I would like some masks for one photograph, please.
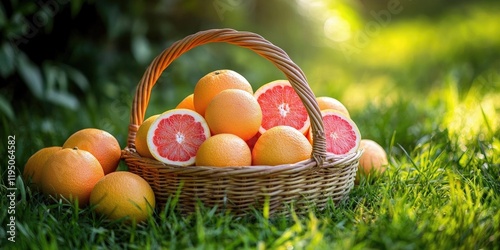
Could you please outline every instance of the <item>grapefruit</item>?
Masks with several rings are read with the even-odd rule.
[[[221,92],[214,97],[207,107],[205,114],[206,121],[211,131],[212,135],[224,133],[228,133],[236,135],[245,140],[252,138],[259,130],[262,120],[262,113],[259,104],[252,94],[240,89],[228,89]]]
[[[359,161],[359,170],[361,173],[366,175],[371,173],[372,171],[376,173],[382,173],[385,171],[388,164],[387,154],[386,153],[382,146],[381,146],[376,142],[372,140],[366,139],[362,139],[360,144],[360,148],[364,149],[363,153]]]
[[[337,155],[341,155],[348,154],[355,152],[359,147],[361,139],[361,135],[357,126],[351,119],[338,111],[332,109],[329,109],[321,111],[326,141],[326,151],[333,154]]]
[[[345,116],[350,118],[350,116],[349,112],[343,103],[334,98],[326,96],[321,96],[323,97],[317,97],[316,100],[320,109],[320,110],[333,109],[338,111],[345,115]]]
[[[101,165],[105,174],[115,171],[117,169],[121,155],[121,148],[116,138],[108,132],[97,128],[87,128],[78,131],[71,135],[65,142],[62,147],[65,148],[72,148],[77,147],[81,150],[86,150],[96,157]]]
[[[23,176],[24,180],[30,183],[30,187],[34,188],[36,190],[41,190],[41,175],[43,167],[52,154],[62,149],[62,147],[58,146],[53,146],[51,147],[46,147],[39,150],[32,155],[28,160],[25,165],[23,172]]]
[[[312,146],[304,135],[296,129],[289,126],[281,125],[270,128],[257,139],[252,151],[252,164],[255,165],[271,165],[269,166],[294,163],[311,158]]]
[[[257,132],[253,137],[247,140],[246,141],[247,144],[251,150],[252,150],[256,142],[261,135],[260,132]]]
[[[155,206],[155,198],[153,190],[146,180],[139,176],[133,173],[124,171],[118,171],[107,175],[98,181],[94,187],[90,195],[90,204],[95,206],[96,213],[105,215],[112,220],[124,218],[134,223],[138,223],[147,219],[152,213]]]
[[[76,148],[64,148],[52,154],[47,160],[42,170],[41,178],[42,189],[43,193],[50,195],[56,198],[64,198],[71,202],[77,200],[80,207],[87,205],[89,200],[90,194],[96,183],[104,176],[104,172],[98,160],[92,154],[87,151]]]
[[[188,109],[172,109],[161,114],[150,126],[147,136],[147,145],[153,157],[159,161],[167,164],[183,166],[191,165],[195,163],[196,152],[203,142],[210,137],[210,130],[204,118],[196,112]]]
[[[200,79],[195,86],[193,96],[193,100],[194,106],[196,111],[203,116],[205,115],[205,111],[208,105],[212,99],[219,93],[224,90],[229,89],[240,89],[246,91],[251,94],[253,94],[253,90],[250,84],[243,76],[236,72],[231,70],[217,70],[207,74]]]
[[[281,125],[290,126],[298,130],[304,135],[310,127],[310,120],[306,109],[301,100],[293,88],[287,80],[276,80],[262,86],[256,91],[254,95],[258,102],[261,108],[263,116],[262,123],[258,131],[262,134],[267,130],[273,127]]]
[[[308,140],[312,145],[313,143],[313,134],[312,127],[310,127],[306,133],[305,135]]]
[[[143,157],[151,158],[153,159],[154,158],[150,152],[149,148],[147,144],[147,136],[149,129],[151,125],[159,116],[159,113],[158,115],[154,115],[146,119],[140,126],[136,134],[135,145],[137,153]]]
[[[193,99],[194,94],[190,94],[181,101],[176,107],[176,109],[184,108],[185,109],[189,109],[195,111],[195,109]]]
[[[245,141],[239,137],[232,134],[225,133],[212,136],[202,143],[196,155],[196,166],[203,166],[228,167],[233,166],[250,166],[252,162],[252,158],[250,149]]]

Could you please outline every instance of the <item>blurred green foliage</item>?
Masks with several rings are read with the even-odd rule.
[[[436,90],[452,82],[457,87],[459,96],[465,96],[474,82],[483,85],[482,92],[498,92],[499,86],[498,76],[500,65],[500,18],[497,14],[500,6],[496,1],[418,1],[278,0],[240,0],[87,1],[48,0],[34,1],[7,0],[0,3],[0,117],[3,127],[1,134],[34,135],[33,143],[25,149],[30,152],[45,146],[62,144],[61,139],[83,127],[96,127],[110,131],[117,137],[123,148],[126,139],[131,105],[136,86],[145,70],[154,57],[176,40],[201,30],[226,27],[255,32],[284,49],[305,72],[311,87],[316,94],[333,96],[346,104],[366,137],[374,138],[388,145],[394,132],[394,123],[405,123],[408,129],[397,133],[415,133],[400,144],[407,146],[414,144],[424,130],[434,130],[415,121],[425,121],[426,113],[411,106],[400,106],[398,113],[408,113],[404,120],[389,113],[380,114],[380,121],[365,120],[374,117],[364,115],[386,106],[392,106],[409,98],[425,99]],[[185,96],[191,93],[197,80],[205,74],[215,69],[228,68],[241,72],[255,87],[284,76],[268,62],[247,50],[224,44],[210,44],[189,51],[166,69],[155,88],[146,116],[158,113],[173,107]],[[436,112],[444,111],[436,106]]]

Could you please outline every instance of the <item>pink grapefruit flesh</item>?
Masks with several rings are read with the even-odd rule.
[[[331,109],[321,111],[326,141],[327,146],[326,151],[333,154],[337,155],[341,155],[353,153],[359,148],[361,137],[359,130],[357,126],[350,118],[339,112]]]
[[[275,126],[284,125],[290,126],[295,128],[304,134],[307,132],[310,126],[310,120],[307,111],[300,98],[293,88],[287,80],[276,80],[262,86],[256,91],[254,95],[260,105],[263,114],[262,123],[259,129],[260,134],[262,134],[267,130]]]
[[[197,151],[202,142],[210,137],[210,130],[204,118],[196,112],[188,109],[173,109],[163,113],[152,123],[147,136],[147,140],[148,146],[154,158],[166,164],[175,165],[186,166],[194,164]]]

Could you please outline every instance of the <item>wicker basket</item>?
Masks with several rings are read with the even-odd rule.
[[[326,145],[321,115],[318,105],[302,71],[283,50],[256,34],[249,32],[242,32],[229,29],[213,29],[196,33],[176,42],[156,57],[147,69],[136,90],[132,108],[128,135],[127,146],[122,152],[122,157],[128,166],[130,171],[143,177],[153,187],[158,205],[164,206],[168,199],[175,196],[179,193],[177,207],[182,213],[194,212],[198,202],[209,208],[216,206],[220,209],[229,209],[234,215],[243,215],[255,208],[262,209],[265,203],[269,204],[269,214],[286,213],[290,211],[289,207],[293,204],[294,210],[298,213],[306,212],[309,208],[323,209],[331,198],[336,203],[346,198],[353,186],[361,151],[341,157],[326,154]],[[284,73],[304,104],[310,117],[313,136],[313,148],[311,159],[293,164],[274,166],[254,166],[221,168],[204,166],[193,166],[183,167],[168,165],[152,159],[141,157],[135,150],[135,136],[139,126],[143,121],[153,87],[162,73],[171,62],[194,47],[214,42],[223,42],[250,49],[271,62]]]

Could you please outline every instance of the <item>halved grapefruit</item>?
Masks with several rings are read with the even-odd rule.
[[[331,153],[336,155],[340,155],[349,154],[355,152],[359,147],[361,139],[361,135],[359,130],[355,122],[340,112],[336,110],[330,109],[325,110],[321,111],[326,141],[326,149],[327,153]]]
[[[259,129],[260,134],[264,134],[264,132],[273,127],[281,125],[291,126],[304,134],[307,132],[310,126],[310,120],[307,111],[300,98],[291,85],[288,80],[276,80],[262,86],[256,91],[254,95],[261,107],[263,117],[262,119],[262,123]]]
[[[152,123],[147,135],[147,143],[151,153],[154,158],[164,163],[172,165],[188,166],[194,164],[197,151],[203,141],[210,137],[210,130],[204,118],[196,112],[188,109],[173,109],[163,113]]]

